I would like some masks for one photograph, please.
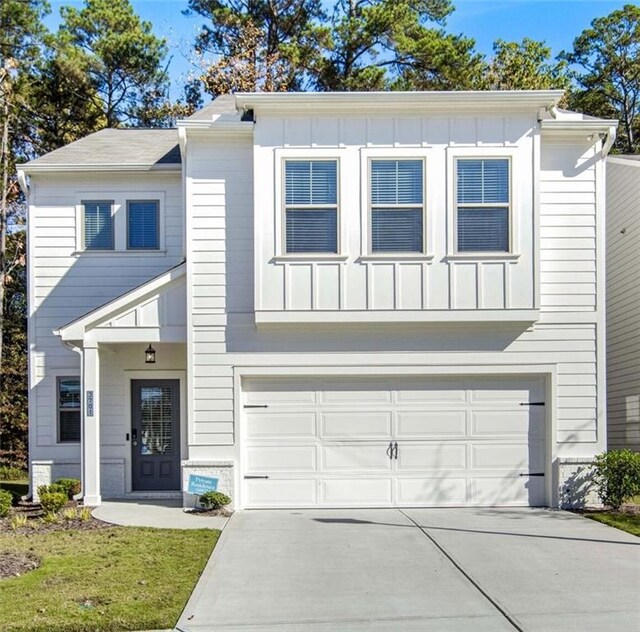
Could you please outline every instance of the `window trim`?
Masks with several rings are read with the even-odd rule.
[[[80,202],[81,212],[81,222],[80,229],[82,250],[88,252],[113,252],[115,248],[115,200],[102,197],[83,197]],[[94,204],[107,203],[110,205],[111,232],[111,243],[109,248],[88,248],[86,244],[86,203],[96,203]]]
[[[54,383],[54,407],[56,434],[56,444],[67,446],[68,445],[79,445],[82,440],[82,427],[83,397],[82,380],[80,374],[62,373],[57,373],[53,375]],[[60,382],[63,380],[72,380],[77,380],[80,385],[80,406],[78,410],[79,415],[80,437],[79,441],[61,440],[61,433],[60,414],[61,410],[59,397],[60,393]]]
[[[427,234],[427,207],[426,156],[367,156],[367,191],[366,195],[367,203],[367,242],[368,246],[365,257],[370,258],[377,258],[428,257]],[[373,161],[419,161],[422,166],[422,204],[416,204],[397,206],[397,209],[422,208],[422,251],[387,251],[373,252],[373,214],[374,206],[372,202],[372,165]],[[389,205],[374,205],[386,209],[390,209]]]
[[[321,259],[341,256],[343,240],[341,226],[341,171],[340,158],[336,156],[316,156],[312,154],[307,156],[289,155],[281,157],[280,174],[280,235],[280,244],[276,246],[276,257],[288,258],[292,259],[302,257],[314,259]],[[336,215],[336,252],[319,251],[315,252],[288,252],[286,235],[288,206],[286,202],[286,162],[334,162],[336,166],[336,205],[306,205],[306,208],[302,208],[298,205],[292,205],[295,210],[310,211],[327,209],[335,207]]]
[[[521,200],[515,183],[514,174],[524,168],[530,168],[525,161],[521,161],[517,147],[447,147],[447,225],[447,248],[446,261],[517,261],[521,256],[519,251],[520,243],[519,209],[521,208]],[[492,159],[509,159],[509,251],[457,251],[457,163],[459,159],[473,159],[477,160]]]
[[[161,232],[160,221],[160,199],[148,199],[128,198],[126,201],[126,250],[129,252],[134,252],[139,251],[144,252],[148,251],[153,252],[160,250],[160,236]],[[156,246],[152,247],[138,247],[134,248],[130,246],[130,221],[129,223],[130,208],[132,203],[155,203],[157,216],[156,223]]]

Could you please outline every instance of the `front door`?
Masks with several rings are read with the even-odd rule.
[[[132,431],[131,435],[132,453],[132,487],[134,491],[167,490],[180,490],[180,421],[179,380],[132,380]]]

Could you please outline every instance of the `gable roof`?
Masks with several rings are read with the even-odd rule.
[[[241,121],[241,115],[238,111],[236,105],[236,100],[234,94],[225,94],[217,97],[211,102],[184,120],[191,121],[211,121],[215,120],[222,121]]]
[[[177,129],[144,129],[140,128],[120,129],[107,128],[94,133],[24,164],[18,167],[28,172],[37,171],[57,170],[67,168],[80,168],[84,170],[117,169],[163,170],[181,169],[181,158],[178,133]]]

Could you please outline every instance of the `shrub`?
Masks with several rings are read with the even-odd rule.
[[[0,489],[0,518],[7,516],[9,512],[12,505],[13,499],[13,495],[9,491]]]
[[[46,514],[53,514],[57,512],[65,506],[67,502],[67,495],[63,492],[47,492],[40,494],[40,503]]]
[[[10,524],[11,529],[15,531],[22,528],[26,527],[28,522],[28,517],[24,514],[17,514],[11,517]]]
[[[72,478],[60,478],[54,482],[54,485],[59,486],[65,489],[69,500],[72,500],[74,496],[80,493],[81,489],[81,484],[80,480]]]
[[[40,498],[43,494],[56,493],[62,493],[67,495],[67,491],[65,487],[55,483],[48,485],[44,485],[38,486],[37,491],[38,491],[38,495]]]
[[[72,521],[78,519],[78,511],[76,507],[70,507],[63,510],[62,514],[63,518],[68,521]]]
[[[78,518],[82,521],[87,521],[91,519],[92,515],[91,508],[89,507],[83,507],[78,510]]]
[[[211,509],[218,509],[229,504],[231,502],[231,498],[221,492],[211,491],[205,493],[200,496],[200,503],[204,508]]]
[[[24,480],[28,478],[28,472],[19,468],[7,466],[0,466],[0,480],[7,481],[11,481]]]
[[[616,510],[626,501],[640,493],[640,453],[636,453],[629,450],[612,450],[596,456],[594,463],[595,473],[594,479],[598,493],[603,503]]]

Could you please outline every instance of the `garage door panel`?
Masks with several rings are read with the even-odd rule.
[[[245,385],[244,398],[245,404],[252,405],[261,405],[266,403],[284,405],[308,404],[312,405],[316,403],[317,383],[315,380],[288,380],[284,382],[281,380],[264,380],[252,380]]]
[[[411,379],[403,380],[396,385],[397,391],[397,401],[399,404],[428,403],[448,403],[457,402],[461,403],[466,401],[466,390],[460,387],[459,382],[454,383],[451,381],[425,378],[423,379]]]
[[[386,453],[387,444],[364,445],[352,444],[350,445],[325,445],[321,447],[322,469],[327,472],[344,471],[350,471],[363,473],[372,472],[390,472],[392,463]]]
[[[417,439],[433,437],[460,437],[466,435],[467,416],[466,411],[447,411],[439,410],[407,411],[399,410],[397,414],[396,439]]]
[[[247,437],[249,441],[260,439],[272,439],[276,440],[292,438],[316,438],[316,416],[314,412],[285,412],[277,413],[257,412],[247,414]]]
[[[365,412],[341,411],[339,412],[326,412],[321,414],[321,438],[329,440],[350,438],[355,440],[370,439],[390,439],[392,431],[392,415],[390,411],[377,412],[373,411]]]
[[[506,444],[476,443],[471,446],[471,457],[470,468],[475,469],[490,469],[495,470],[499,469],[518,470],[528,469],[530,461],[530,447],[526,444]]]
[[[248,506],[257,507],[288,507],[295,506],[302,507],[306,506],[311,507],[318,505],[317,488],[316,478],[300,479],[286,479],[280,480],[271,478],[267,479],[247,480],[245,486],[246,502]]]
[[[493,505],[497,506],[504,505],[540,506],[544,504],[544,478],[514,477],[510,478],[500,477],[479,477],[472,480],[470,486],[471,491],[470,502],[476,505]]]
[[[435,442],[427,444],[404,444],[399,446],[396,466],[398,471],[413,470],[447,470],[454,469],[463,470],[467,468],[466,443]]]
[[[248,447],[246,452],[247,464],[247,470],[248,474],[262,473],[266,471],[273,472],[300,471],[315,472],[317,468],[316,456],[317,450],[315,446],[261,446],[259,447]]]
[[[539,401],[543,396],[541,385],[533,381],[524,384],[516,382],[515,380],[497,379],[482,379],[470,384],[470,396],[469,401],[472,403],[481,403],[485,402],[498,403],[509,403],[518,405],[522,402]]]
[[[320,403],[328,405],[337,404],[345,404],[362,405],[366,406],[373,402],[386,403],[391,403],[391,392],[387,382],[380,380],[365,381],[323,380],[320,384],[321,389],[319,395]]]
[[[516,411],[494,410],[472,411],[472,434],[477,436],[496,437],[505,436],[540,437],[543,432],[542,416],[535,411],[521,410]]]
[[[321,495],[323,503],[328,505],[343,506],[388,506],[392,504],[392,482],[390,478],[378,479],[372,478],[362,479],[343,478],[339,479],[325,479],[321,481]]]
[[[467,481],[465,477],[458,477],[447,475],[446,477],[422,478],[401,478],[396,481],[397,487],[397,500],[399,505],[425,505],[438,506],[449,505],[458,506],[467,504]]]

